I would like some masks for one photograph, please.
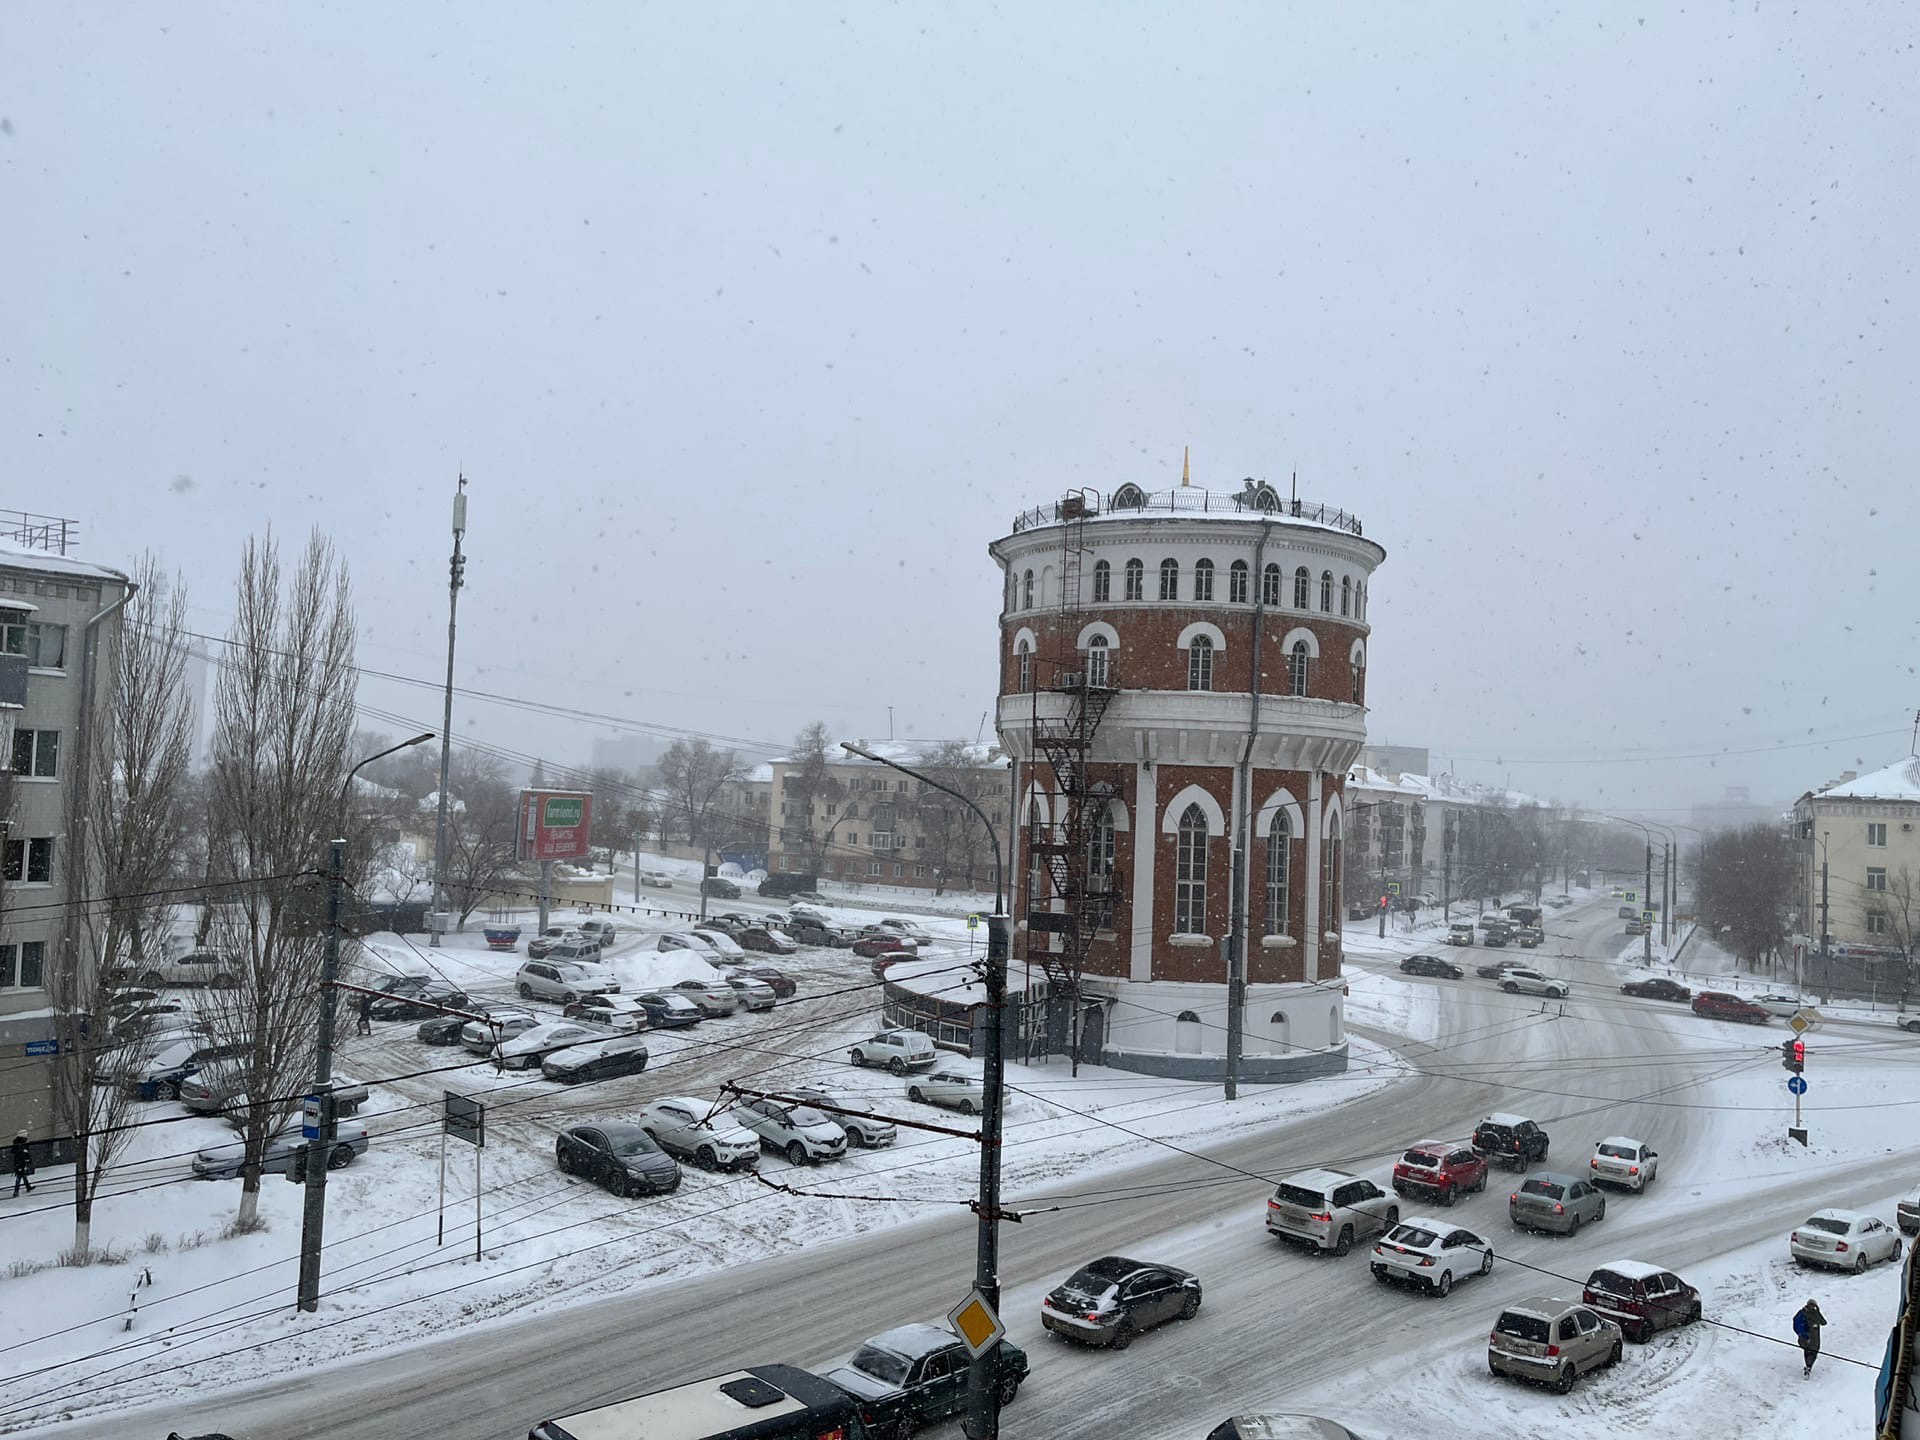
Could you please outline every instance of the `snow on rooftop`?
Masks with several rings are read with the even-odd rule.
[[[0,569],[15,569],[108,580],[126,584],[130,577],[118,570],[47,551],[10,545],[0,544]]]
[[[1816,798],[1831,799],[1848,798],[1920,801],[1920,756],[1910,756],[1878,770],[1828,787],[1815,793]]]
[[[1600,1263],[1594,1269],[1610,1271],[1624,1279],[1644,1280],[1665,1272],[1662,1268],[1642,1262],[1626,1259],[1616,1259]]]

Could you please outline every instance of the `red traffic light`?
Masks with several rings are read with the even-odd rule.
[[[1803,1040],[1796,1038],[1791,1041],[1792,1049],[1792,1058],[1797,1065],[1804,1065],[1805,1059],[1805,1044]]]
[[[1379,903],[1380,908],[1385,909],[1389,907],[1389,897],[1383,894],[1380,898]]]

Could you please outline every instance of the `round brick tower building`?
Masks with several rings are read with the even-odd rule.
[[[1045,1048],[1118,1068],[1191,1078],[1285,1081],[1341,1071],[1347,1063],[1341,966],[1343,783],[1365,740],[1368,583],[1386,554],[1350,513],[1287,498],[1251,480],[1236,494],[1186,487],[1151,493],[1124,483],[1108,497],[1087,489],[1022,515],[988,550],[1004,571],[997,731],[1016,765],[1015,964],[1047,987]]]

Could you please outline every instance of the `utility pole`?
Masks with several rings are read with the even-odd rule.
[[[1669,936],[1669,918],[1672,901],[1672,842],[1663,840],[1662,858],[1663,862],[1663,884],[1661,910],[1661,942],[1664,953],[1667,947]]]
[[[450,590],[447,659],[438,789],[434,873],[434,913],[441,918],[446,914],[447,822],[457,605],[457,596],[463,584],[464,561],[462,543],[466,522],[465,478],[463,474],[458,477],[452,517],[453,548],[450,561]],[[429,924],[429,947],[439,949],[444,918]]]
[[[1822,1003],[1830,1001],[1830,969],[1828,892],[1829,874],[1826,838],[1822,836],[1823,856],[1821,868],[1821,882],[1820,987]]]
[[[1231,906],[1227,954],[1228,1006],[1224,1098],[1231,1101],[1237,1098],[1237,1079],[1243,1044],[1243,1008],[1245,984],[1246,929],[1244,923],[1245,887],[1244,864],[1245,854],[1236,835],[1232,857]]]
[[[1645,874],[1642,893],[1644,906],[1645,902],[1651,899],[1652,851],[1650,832],[1647,832],[1645,847]],[[1650,966],[1651,960],[1652,927],[1648,924],[1643,931],[1643,963]]]
[[[1451,888],[1451,868],[1454,845],[1454,812],[1446,811],[1443,817],[1442,837],[1443,847],[1443,923],[1450,924]]]

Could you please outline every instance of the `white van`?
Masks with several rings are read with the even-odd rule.
[[[783,1364],[754,1365],[696,1382],[646,1394],[539,1423],[529,1431],[529,1440],[814,1440],[831,1435],[846,1440],[876,1440],[862,1423],[858,1403],[838,1386],[807,1371]]]

